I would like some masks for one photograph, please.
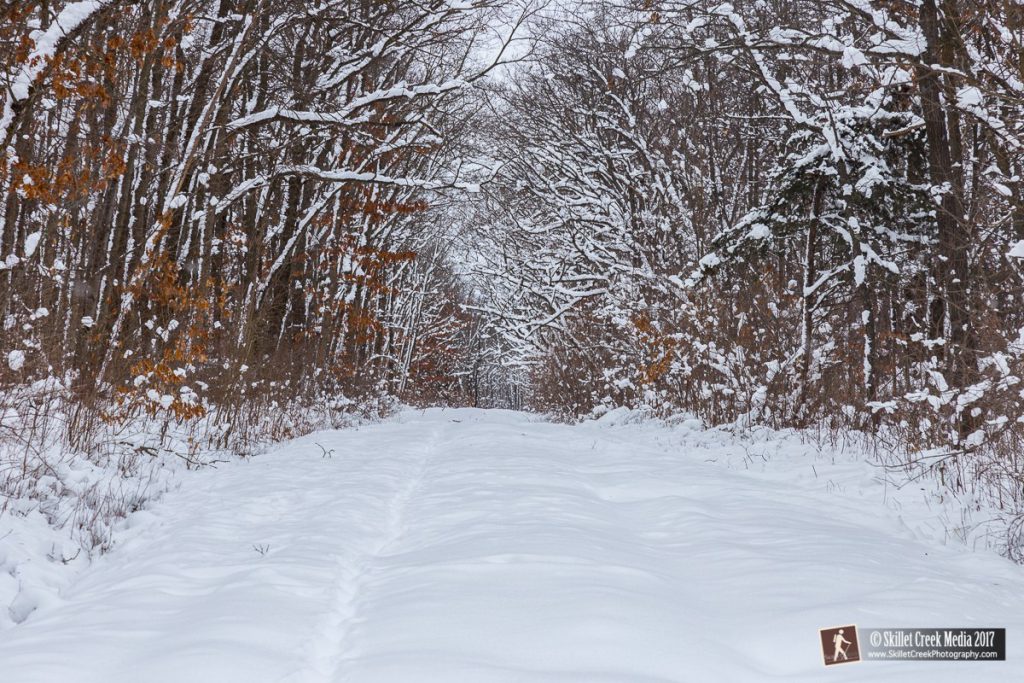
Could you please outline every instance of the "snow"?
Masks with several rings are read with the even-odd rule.
[[[750,229],[747,235],[747,238],[753,240],[768,240],[771,236],[771,231],[769,227],[762,223],[755,223]]]
[[[37,231],[27,236],[25,241],[24,250],[24,258],[29,259],[33,256],[37,248],[41,238],[41,232]]]
[[[387,424],[304,436],[255,459],[182,474],[180,488],[127,520],[115,549],[79,572],[60,596],[38,601],[28,619],[0,637],[4,682],[246,682],[529,682],[820,681],[823,677],[817,629],[840,623],[882,626],[1002,626],[1015,633],[1024,627],[1024,571],[996,555],[941,543],[946,532],[917,491],[888,492],[858,454],[837,454],[767,430],[744,435],[706,429],[694,418],[670,428],[639,421],[637,414],[613,409],[598,421],[572,426],[545,423],[535,416],[503,411],[409,410]],[[1009,681],[1024,674],[1024,652],[1012,636],[1006,663],[870,662],[827,672],[838,681]]]
[[[441,83],[429,83],[412,86],[402,83],[398,84],[391,88],[375,91],[353,99],[340,111],[328,112],[297,111],[279,107],[275,107],[246,116],[227,125],[231,131],[275,120],[288,120],[300,122],[336,124],[354,124],[363,123],[365,119],[353,116],[358,110],[393,99],[413,99],[425,96],[434,96],[465,87],[468,83],[461,79],[452,79]]]
[[[702,268],[713,268],[721,264],[721,260],[718,255],[712,252],[700,259],[699,264]]]
[[[842,56],[842,63],[845,68],[850,69],[869,64],[868,60],[860,50],[852,46],[847,46],[843,49]]]
[[[972,110],[981,107],[984,101],[984,98],[979,88],[972,86],[969,86],[958,89],[956,97],[958,107],[968,110]]]
[[[25,361],[25,352],[22,350],[12,350],[7,353],[7,362],[10,369],[16,372],[19,371],[23,368]]]

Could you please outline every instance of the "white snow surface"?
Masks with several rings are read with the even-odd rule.
[[[504,411],[438,410],[405,412],[387,423],[302,437],[262,456],[184,475],[180,487],[129,519],[115,548],[72,577],[59,597],[45,602],[21,624],[0,632],[0,679],[6,683],[129,683],[388,682],[413,683],[755,681],[1008,681],[1024,677],[1024,570],[993,554],[941,543],[925,508],[889,496],[866,464],[783,439],[743,445],[692,421],[672,429],[646,424],[619,424],[621,412],[578,426],[550,424],[535,416]],[[868,662],[823,668],[817,629],[850,623],[863,627],[996,626],[1008,628],[1008,662]]]

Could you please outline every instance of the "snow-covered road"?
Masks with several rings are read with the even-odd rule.
[[[4,683],[141,683],[378,682],[415,683],[903,680],[1020,680],[1024,674],[1024,572],[995,556],[914,541],[882,505],[873,507],[796,484],[707,462],[707,454],[662,448],[637,430],[546,424],[526,415],[498,411],[432,410],[371,427],[304,437],[256,459],[190,475],[185,485],[135,517],[118,546],[73,581],[58,603],[41,608],[24,623],[0,634],[0,680]],[[842,623],[866,626],[1007,626],[1009,661],[990,663],[862,663],[826,668],[821,663],[817,629]],[[334,454],[325,459],[317,442]]]

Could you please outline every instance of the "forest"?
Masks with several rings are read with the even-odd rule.
[[[49,440],[83,453],[118,453],[126,469],[180,437],[186,460],[209,446],[238,452],[403,405],[526,408],[572,422],[625,407],[664,419],[687,413],[711,425],[757,426],[863,438],[908,479],[929,475],[967,502],[982,496],[1005,512],[1008,553],[1021,549],[1024,495],[1024,8],[1017,0],[600,0],[573,3],[533,0],[20,0],[0,7],[0,440],[32,449]],[[48,474],[44,456],[4,462],[0,489],[19,496]],[[143,423],[157,426],[157,447],[124,436]]]

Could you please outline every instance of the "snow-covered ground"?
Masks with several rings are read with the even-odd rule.
[[[523,413],[465,410],[406,412],[388,423],[303,437],[252,460],[184,474],[181,487],[130,519],[114,550],[78,573],[57,598],[45,602],[21,624],[0,632],[0,682],[136,683],[381,682],[412,683],[898,680],[902,681],[1003,681],[1024,679],[1024,570],[995,555],[929,537],[928,508],[884,490],[865,463],[764,442],[752,447],[691,426],[616,425],[613,418],[576,426],[550,424]],[[849,622],[865,627],[992,626],[1008,628],[1008,662],[866,662],[827,668],[822,665],[817,629]]]

